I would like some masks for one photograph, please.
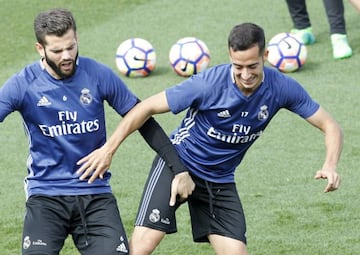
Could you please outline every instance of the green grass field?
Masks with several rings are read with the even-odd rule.
[[[359,159],[360,155],[360,124],[358,111],[360,91],[360,15],[345,1],[348,36],[354,52],[352,59],[333,61],[327,23],[322,1],[308,1],[308,6],[317,43],[308,47],[308,59],[302,70],[290,75],[300,81],[313,97],[327,109],[340,122],[345,134],[344,150],[338,170],[342,178],[342,185],[337,192],[326,194],[322,193],[327,181],[317,181],[312,178],[322,164],[325,154],[322,134],[297,116],[285,111],[279,113],[260,140],[252,147],[236,174],[237,184],[247,218],[248,230],[248,251],[253,255],[358,255],[360,248],[360,202],[358,194],[360,187]],[[1,31],[0,58],[1,65],[0,84],[27,64],[40,58],[34,48],[33,19],[37,13],[50,7],[66,7],[73,11],[78,23],[80,54],[94,58],[116,69],[114,60],[116,48],[122,41],[131,37],[141,37],[150,41],[157,51],[157,68],[150,77],[135,79],[123,78],[129,87],[142,99],[183,80],[170,69],[168,62],[168,52],[173,43],[183,36],[195,36],[203,40],[211,51],[212,65],[228,62],[227,45],[227,35],[233,25],[247,21],[255,22],[264,27],[268,40],[277,33],[288,31],[292,26],[285,1],[271,0],[254,1],[250,0],[209,0],[205,1],[195,0],[114,0],[42,1],[0,0]],[[20,254],[25,195],[23,189],[23,180],[26,174],[27,141],[23,131],[20,115],[16,113],[9,116],[0,126],[0,164],[1,168],[0,189],[0,254]],[[112,187],[117,198],[124,224],[130,236],[142,190],[154,153],[136,132],[119,149],[112,163]],[[201,255],[214,254],[208,244],[193,244],[188,213],[185,205],[178,212],[178,233],[166,237],[154,254],[169,255],[197,254]],[[164,114],[155,117],[168,133],[175,127],[183,115]],[[108,127],[109,135],[114,129],[120,118],[111,110],[107,108]],[[66,255],[78,254],[69,237],[61,254]]]

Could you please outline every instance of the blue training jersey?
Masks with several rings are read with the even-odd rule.
[[[28,174],[25,180],[26,197],[36,194],[53,195],[77,195],[106,193],[111,192],[109,181],[111,175],[109,171],[104,175],[104,179],[97,178],[95,182],[91,184],[80,180],[76,172],[79,167],[76,162],[87,154],[103,145],[106,140],[106,131],[104,105],[105,101],[121,115],[126,114],[136,103],[137,99],[135,95],[131,93],[119,77],[109,67],[87,58],[79,57],[75,73],[72,77],[62,80],[58,80],[49,75],[40,61],[27,66],[20,72],[9,79],[0,89],[0,121],[4,120],[7,115],[14,111],[18,111],[22,116],[26,134],[29,141],[29,154],[27,163]]]
[[[236,168],[241,162],[247,150],[262,134],[273,116],[282,108],[290,110],[303,118],[308,118],[318,110],[319,106],[308,94],[298,82],[274,69],[266,67],[264,69],[264,78],[262,83],[254,93],[248,97],[244,96],[235,83],[232,70],[231,64],[215,66],[189,78],[181,83],[166,90],[167,100],[171,111],[176,114],[188,108],[186,115],[177,129],[172,133],[170,137],[178,152],[185,166],[195,175],[206,180],[218,183],[225,183],[234,182],[234,173]]]

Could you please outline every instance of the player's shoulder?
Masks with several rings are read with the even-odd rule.
[[[303,89],[302,85],[296,80],[287,74],[279,71],[274,68],[270,67],[265,67],[264,70],[264,89],[270,91],[275,95],[276,94],[280,96],[280,97],[284,97],[284,95],[295,95],[300,93]]]
[[[208,68],[204,70],[200,73],[195,76],[195,77],[199,77],[199,79],[204,81],[209,86],[212,84],[218,86],[219,88],[220,84],[226,84],[228,80],[231,80],[231,64],[220,64]]]
[[[231,64],[219,64],[208,68],[203,71],[202,72],[203,75],[207,77],[216,78],[220,78],[224,76],[225,74],[225,76],[229,75],[229,74],[231,70]]]
[[[96,60],[95,59],[83,56],[79,56],[77,61],[77,65],[81,68],[88,71],[89,72],[97,73],[98,72],[110,71],[111,69],[111,68],[103,63]]]
[[[24,84],[29,84],[33,81],[37,79],[38,76],[42,73],[43,69],[42,65],[41,64],[39,60],[28,65],[23,68],[17,73],[12,76],[9,80],[11,80],[15,79],[19,81]]]
[[[267,75],[267,78],[270,78],[275,79],[273,78],[280,79],[286,79],[287,76],[283,73],[276,69],[272,67],[269,67],[265,66],[264,69],[264,73],[266,77]]]
[[[264,82],[270,84],[274,86],[282,86],[285,84],[293,83],[296,82],[293,78],[288,75],[283,73],[276,69],[271,67],[264,67]]]

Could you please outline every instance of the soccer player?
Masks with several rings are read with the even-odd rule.
[[[175,114],[187,109],[187,113],[180,125],[171,135],[171,139],[190,175],[182,178],[192,178],[196,185],[192,194],[187,193],[188,197],[179,196],[177,201],[167,201],[178,185],[173,181],[173,176],[159,156],[155,158],[143,195],[136,221],[136,225],[130,243],[131,255],[150,254],[160,242],[166,233],[177,232],[175,214],[176,209],[187,200],[190,213],[194,242],[210,242],[217,255],[246,255],[246,226],[244,213],[237,190],[234,177],[235,170],[241,162],[250,146],[262,135],[266,127],[277,112],[282,109],[286,109],[300,116],[324,133],[326,155],[322,168],[314,174],[316,179],[327,179],[326,192],[334,191],[339,187],[340,178],[336,170],[342,149],[343,136],[341,127],[305,90],[298,82],[275,69],[264,66],[267,54],[263,29],[254,23],[245,23],[234,26],[228,37],[230,64],[222,64],[209,68],[202,72],[141,102],[122,120],[114,133],[101,150],[96,150],[83,159],[82,178],[95,170],[93,175],[101,175],[107,167],[103,167],[101,159],[114,150],[132,132],[142,125],[144,121],[154,114],[171,111]]]
[[[352,56],[352,50],[348,42],[346,30],[346,25],[344,15],[344,7],[343,0],[323,0],[324,5],[326,13],[330,28],[330,40],[332,45],[333,51],[333,59],[341,59],[348,58]],[[306,4],[306,0],[286,0],[289,12],[294,25],[294,27],[291,32],[299,35],[302,39],[304,43],[308,45],[315,43],[315,37],[312,30],[310,19],[308,13]]]
[[[75,21],[71,12],[63,9],[52,9],[41,13],[35,18],[34,28],[37,41],[35,46],[42,59],[27,66],[8,80],[0,89],[0,122],[12,112],[17,111],[21,114],[29,143],[29,156],[27,162],[28,175],[25,180],[26,196],[26,211],[23,230],[22,254],[59,254],[68,235],[72,235],[74,243],[81,254],[94,255],[129,254],[128,240],[120,216],[116,200],[109,185],[111,174],[108,168],[94,182],[87,179],[80,179],[76,172],[79,168],[77,161],[106,142],[106,133],[104,106],[105,101],[120,115],[125,116],[139,101],[118,76],[108,67],[94,60],[78,55],[78,40]],[[176,150],[165,133],[154,119],[149,119],[139,130],[150,146],[166,159],[175,175],[185,170],[178,157]]]

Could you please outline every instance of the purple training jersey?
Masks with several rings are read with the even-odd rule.
[[[234,173],[236,168],[241,162],[247,150],[263,133],[266,127],[275,114],[282,108],[290,110],[303,118],[308,118],[318,110],[319,106],[308,94],[298,82],[274,69],[266,67],[264,69],[264,78],[260,87],[249,97],[244,96],[235,83],[232,70],[231,64],[225,64],[210,68],[197,75],[193,76],[181,83],[166,90],[166,95],[171,111],[175,114],[187,109],[187,113],[181,124],[171,135],[171,139],[186,167],[195,175],[209,181],[220,183],[234,182]]]
[[[80,181],[76,171],[79,167],[76,162],[87,154],[103,145],[106,140],[106,132],[104,106],[105,101],[122,116],[136,104],[137,98],[128,89],[118,76],[109,68],[91,59],[79,57],[75,73],[72,77],[62,80],[58,80],[49,75],[40,61],[27,66],[20,72],[9,79],[0,89],[0,121],[4,120],[7,115],[14,111],[20,112],[29,142],[29,154],[27,162],[28,175],[25,180],[27,198],[33,194],[56,195],[72,195],[93,194],[111,192],[109,182],[110,172],[105,173],[104,179],[97,178],[93,184],[89,184],[85,181]]]

